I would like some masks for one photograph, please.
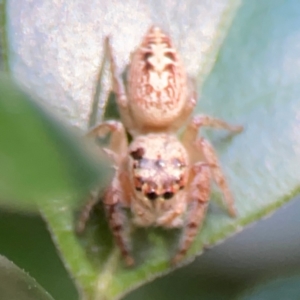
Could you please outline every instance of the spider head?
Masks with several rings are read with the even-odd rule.
[[[137,137],[131,144],[129,150],[130,157],[129,162],[129,169],[131,180],[135,195],[135,199],[140,200],[149,204],[156,201],[168,201],[175,197],[178,192],[184,189],[187,182],[188,174],[188,157],[185,149],[175,136],[166,134],[151,134]]]

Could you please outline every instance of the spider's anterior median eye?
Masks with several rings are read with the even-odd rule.
[[[144,154],[145,154],[145,152],[144,148],[140,147],[136,149],[137,150],[132,151],[129,153],[134,160],[138,160],[138,161],[142,159]]]
[[[157,193],[153,192],[150,192],[146,194],[147,198],[150,200],[154,200],[158,197]]]
[[[174,195],[174,193],[172,192],[166,192],[163,194],[163,198],[167,200],[172,198]]]

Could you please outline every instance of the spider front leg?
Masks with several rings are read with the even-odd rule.
[[[243,126],[234,126],[227,123],[221,120],[217,119],[208,116],[202,115],[194,117],[190,124],[189,123],[183,135],[182,140],[185,146],[188,150],[193,162],[197,161],[202,160],[206,161],[209,165],[211,169],[213,178],[221,190],[223,194],[225,205],[227,206],[228,212],[232,217],[236,216],[236,212],[234,206],[234,199],[229,188],[224,175],[222,171],[216,154],[213,148],[208,141],[202,138],[197,138],[198,133],[199,129],[203,126],[207,126],[215,128],[224,129],[228,130],[235,133],[239,133],[243,130]]]
[[[104,196],[104,203],[108,218],[110,227],[114,236],[116,242],[127,265],[130,266],[134,264],[134,261],[130,254],[130,248],[128,240],[128,235],[126,231],[128,221],[124,208],[129,206],[130,196],[130,185],[127,173],[123,169],[124,162],[126,159],[126,155],[128,151],[128,143],[125,128],[121,122],[113,121],[107,121],[100,124],[91,130],[88,134],[88,136],[102,137],[110,132],[111,136],[108,148],[104,150],[113,158],[116,170],[114,177]]]
[[[90,194],[83,208],[81,209],[76,226],[76,233],[80,235],[81,234],[83,233],[86,227],[86,224],[90,217],[91,212],[96,205],[98,204],[99,200],[99,191],[94,191],[90,192]]]
[[[111,136],[110,138],[108,147],[104,148],[104,150],[113,160],[115,164],[119,163],[121,157],[123,157],[126,153],[128,146],[126,131],[122,123],[118,121],[109,120],[104,122],[97,125],[93,128],[87,133],[87,137],[104,137],[111,132]]]
[[[87,137],[103,137],[109,133],[111,133],[111,136],[108,148],[104,149],[104,150],[112,160],[116,166],[121,163],[121,158],[127,150],[127,137],[122,123],[115,121],[106,121],[108,122],[101,123],[92,129],[87,133]],[[89,197],[86,203],[82,209],[79,216],[78,221],[76,225],[76,231],[79,235],[84,231],[91,212],[94,207],[99,201],[100,196],[99,193],[101,192],[96,189],[90,193]]]
[[[129,222],[125,210],[124,212],[124,207],[128,206],[128,202],[130,197],[126,191],[125,184],[124,180],[122,183],[122,176],[117,172],[109,188],[108,188],[104,198],[104,202],[111,231],[112,231],[115,241],[119,248],[127,266],[131,266],[134,265],[134,260],[130,253],[130,245],[128,235]],[[128,187],[128,181],[127,184]]]
[[[192,169],[192,177],[190,186],[187,194],[189,205],[188,212],[186,218],[186,222],[184,227],[182,236],[179,247],[177,253],[171,262],[174,265],[181,261],[190,247],[191,244],[194,240],[198,232],[201,227],[206,214],[209,198],[210,200],[210,194],[211,176],[209,167],[207,163],[200,162],[195,164]]]

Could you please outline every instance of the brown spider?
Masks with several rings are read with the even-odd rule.
[[[210,196],[211,177],[216,182],[223,194],[225,203],[231,216],[236,216],[233,198],[220,167],[215,151],[208,141],[198,136],[199,127],[206,126],[225,129],[234,132],[242,131],[242,126],[232,126],[223,121],[208,116],[200,115],[190,118],[196,103],[193,86],[187,76],[178,54],[174,48],[169,37],[157,27],[151,27],[138,48],[132,55],[127,80],[128,84],[126,90],[116,71],[116,67],[113,58],[111,47],[109,45],[113,83],[113,88],[116,95],[122,122],[114,121],[107,121],[100,124],[89,132],[89,136],[103,136],[111,132],[111,139],[108,147],[104,149],[112,159],[115,169],[115,175],[105,193],[104,200],[111,230],[127,265],[134,265],[134,260],[131,255],[130,246],[126,226],[128,220],[124,209],[128,208],[131,212],[133,224],[141,227],[158,226],[169,228],[183,227],[183,231],[181,240],[176,254],[172,260],[173,265],[178,263],[185,255],[203,222],[207,209]],[[78,232],[83,230],[91,208],[97,199],[94,198],[83,211],[78,224]],[[186,124],[186,128],[179,139],[176,134],[179,128]],[[133,141],[128,145],[126,130],[132,137]]]

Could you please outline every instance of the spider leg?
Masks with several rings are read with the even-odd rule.
[[[111,133],[111,135],[107,149],[105,149],[105,152],[107,152],[109,156],[115,157],[125,155],[127,151],[128,143],[125,129],[122,123],[118,121],[109,120],[104,122],[97,125],[93,128],[87,133],[87,137],[103,137],[107,135],[109,133]]]
[[[182,236],[177,254],[174,257],[171,262],[173,265],[178,263],[183,258],[190,247],[191,244],[194,240],[198,232],[201,227],[206,214],[209,198],[210,200],[210,192],[211,178],[210,171],[209,167],[207,163],[200,162],[195,164],[192,169],[193,177],[190,187],[188,197],[190,198],[190,202],[188,212],[186,218],[186,222],[184,227]]]
[[[99,201],[99,194],[94,191],[92,192],[91,192],[83,208],[81,209],[76,226],[76,233],[78,234],[82,234],[84,231],[86,227],[87,222],[89,219],[91,212],[95,206]]]
[[[188,150],[193,161],[197,161],[202,160],[206,161],[209,165],[211,169],[213,178],[221,190],[223,194],[224,203],[227,207],[230,216],[236,216],[236,212],[234,206],[234,200],[231,192],[229,188],[224,175],[222,171],[215,151],[211,145],[208,141],[202,138],[197,138],[199,128],[202,126],[208,126],[216,128],[220,128],[228,130],[236,133],[240,132],[244,128],[241,126],[234,126],[227,123],[221,120],[217,119],[207,116],[200,115],[193,118],[191,123],[187,126],[186,130],[183,135],[182,141]]]
[[[197,142],[201,148],[204,154],[206,160],[209,164],[211,169],[214,180],[219,187],[222,192],[224,204],[227,208],[228,213],[231,217],[235,217],[236,215],[236,210],[234,204],[234,199],[226,180],[223,172],[221,168],[216,154],[215,151],[212,146],[207,140],[203,139],[199,139]]]
[[[197,138],[198,132],[201,127],[211,127],[217,129],[224,129],[230,131],[234,133],[240,133],[243,129],[243,127],[238,125],[232,125],[222,120],[205,115],[198,115],[194,117],[193,117],[192,121],[189,123],[183,136],[183,143],[187,144],[192,144]]]
[[[129,223],[127,215],[123,208],[126,206],[126,191],[122,187],[122,183],[116,174],[110,186],[107,190],[104,199],[105,208],[107,213],[108,218],[110,227],[114,237],[115,241],[119,248],[127,266],[131,266],[134,264],[134,260],[131,255],[130,252],[131,249],[128,236],[128,223]]]
[[[127,150],[127,137],[122,123],[115,121],[107,121],[100,124],[90,130],[87,134],[88,137],[104,136],[110,132],[111,136],[108,148],[103,150],[112,158],[115,164],[119,164],[121,160],[121,156],[125,154]],[[85,229],[87,221],[89,220],[90,214],[94,207],[100,201],[99,190],[95,190],[91,192],[86,202],[79,215],[77,224],[76,225],[76,232],[79,234],[83,233]]]
[[[109,38],[108,36],[105,40],[106,45],[108,49],[109,57],[110,61],[111,71],[113,87],[113,91],[116,95],[116,99],[120,115],[123,122],[128,131],[130,132],[130,130],[134,128],[134,126],[130,113],[127,95],[123,80],[122,80],[119,72],[117,66],[113,53],[113,49]]]
[[[111,136],[108,149],[105,149],[110,155],[114,157],[114,161],[116,165],[116,172],[111,184],[106,191],[104,197],[104,203],[108,218],[110,227],[113,233],[116,242],[127,265],[130,266],[134,264],[134,261],[130,254],[128,239],[128,235],[126,231],[128,220],[126,213],[123,208],[129,206],[130,196],[130,192],[127,174],[122,170],[124,159],[128,151],[128,143],[125,128],[121,122],[113,121],[107,121],[100,124],[91,130],[88,134],[88,136],[102,136],[110,132]]]

